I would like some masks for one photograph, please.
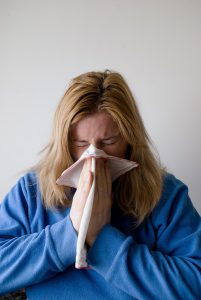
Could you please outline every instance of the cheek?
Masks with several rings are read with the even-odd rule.
[[[83,153],[86,149],[85,147],[72,147],[71,150],[71,154],[73,158],[74,161],[78,160]]]
[[[121,143],[119,143],[119,144],[112,147],[110,147],[103,149],[108,155],[115,156],[121,158],[125,158],[126,151],[128,146],[127,143],[123,142]]]
[[[126,152],[128,145],[124,143],[122,143],[117,151],[118,151],[116,156],[121,158],[125,158]]]

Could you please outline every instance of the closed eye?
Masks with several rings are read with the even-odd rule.
[[[119,139],[119,135],[117,136],[110,137],[106,139],[104,139],[103,138],[102,143],[106,145],[111,145],[116,143]]]
[[[77,147],[84,147],[89,146],[89,143],[84,141],[73,141],[73,145]]]
[[[105,145],[111,145],[116,143],[118,141],[113,141],[107,140],[109,141],[103,141],[102,144]]]

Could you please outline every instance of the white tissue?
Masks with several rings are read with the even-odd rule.
[[[139,165],[135,162],[108,155],[102,150],[98,149],[91,144],[89,147],[76,162],[63,172],[56,182],[58,184],[76,188],[78,184],[81,171],[83,167],[84,161],[87,157],[92,157],[92,161],[91,170],[94,175],[95,175],[95,159],[98,158],[107,158],[108,164],[111,174],[112,181],[113,181],[123,174],[138,166]],[[93,204],[94,195],[95,189],[95,176],[93,178],[93,182],[86,202],[81,221],[78,235],[76,251],[76,260],[75,267],[79,269],[80,268],[87,268],[88,265],[86,261],[86,257],[87,253],[86,249],[85,244],[86,237],[91,215]]]

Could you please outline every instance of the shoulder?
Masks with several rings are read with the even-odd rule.
[[[166,172],[164,175],[163,182],[163,194],[165,195],[171,193],[173,191],[178,189],[179,188],[183,187],[187,188],[186,184],[185,184],[179,179],[172,174]]]
[[[156,243],[157,249],[165,253],[171,253],[171,255],[200,257],[200,245],[201,223],[201,219],[190,198],[188,192],[188,187],[180,180],[170,174],[166,174],[164,178],[162,195],[158,204],[152,212],[150,219],[155,232],[157,241]]]
[[[168,173],[167,172],[164,176],[162,192],[161,197],[159,202],[152,212],[152,216],[157,223],[168,223],[172,220],[184,216],[188,215],[190,217],[195,216],[195,219],[199,219],[199,215],[194,207],[192,202],[189,196],[188,189],[187,185],[173,175]]]
[[[167,200],[169,203],[173,203],[177,198],[177,200],[183,198],[183,196],[188,196],[188,189],[187,185],[183,183],[180,179],[176,178],[173,174],[167,173],[165,173],[164,176],[163,180],[163,184],[161,198],[159,204],[159,206],[167,205]]]
[[[36,195],[39,191],[39,186],[37,173],[33,171],[29,172],[28,172],[21,177],[16,184],[16,187],[20,187],[25,195],[29,195],[31,197],[36,196]]]
[[[36,173],[30,172],[22,176],[11,189],[0,204],[0,210],[1,228],[4,227],[9,233],[9,230],[12,231],[12,235],[16,236],[33,232],[37,232],[40,228],[42,217],[44,214],[44,208],[43,203],[40,192]]]
[[[15,202],[17,206],[17,203],[20,203],[20,205],[27,206],[31,202],[36,202],[35,200],[37,199],[41,201],[41,195],[38,181],[38,177],[36,172],[28,172],[22,176],[18,179],[16,183],[7,194],[2,202],[2,206],[4,203],[5,205],[11,203]]]

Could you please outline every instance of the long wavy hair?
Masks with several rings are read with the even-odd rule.
[[[35,167],[38,175],[39,183],[45,207],[50,208],[58,207],[63,208],[67,207],[71,205],[71,200],[69,194],[70,189],[56,184],[56,180],[66,168],[68,168],[73,162],[71,151],[70,129],[72,124],[89,115],[99,111],[105,111],[111,115],[113,119],[117,124],[121,134],[124,139],[128,144],[126,158],[138,162],[139,166],[131,171],[123,175],[117,179],[114,185],[114,198],[123,213],[130,215],[134,217],[138,226],[153,209],[159,200],[161,195],[163,178],[163,171],[158,158],[154,153],[149,137],[146,131],[136,103],[130,89],[124,79],[118,72],[106,71],[104,72],[87,72],[73,79],[58,106],[55,113],[51,138],[48,144],[42,151],[43,156],[39,162]]]

